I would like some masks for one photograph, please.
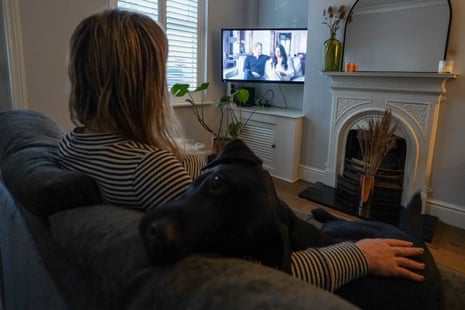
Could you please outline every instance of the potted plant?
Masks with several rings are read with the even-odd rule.
[[[184,100],[189,103],[196,118],[200,125],[213,136],[213,152],[218,153],[222,146],[230,140],[238,138],[244,131],[248,122],[252,116],[254,111],[244,120],[242,116],[242,111],[241,107],[249,100],[249,92],[245,89],[238,89],[231,94],[223,96],[216,101],[215,106],[219,112],[219,123],[217,128],[214,128],[213,125],[207,123],[204,113],[204,104],[205,92],[208,88],[209,82],[204,82],[191,91],[189,84],[174,84],[170,90],[173,95],[177,97],[188,97]],[[197,103],[194,97],[194,93],[201,92],[200,103]]]

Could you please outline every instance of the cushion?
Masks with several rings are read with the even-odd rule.
[[[89,177],[80,173],[65,171],[61,169],[57,160],[58,144],[63,134],[62,130],[51,120],[39,113],[26,110],[12,110],[0,114],[0,168],[5,184],[16,199],[26,208],[45,221],[49,215],[61,210],[97,203],[101,201],[100,195],[96,183]]]
[[[105,205],[99,205],[72,209],[59,212],[50,217],[51,229],[53,238],[66,254],[91,280],[92,288],[101,298],[106,309],[277,309],[308,309],[314,307],[320,309],[354,309],[347,302],[328,292],[294,278],[283,272],[239,259],[226,258],[200,253],[193,254],[172,264],[151,266],[138,231],[139,220],[145,214],[140,211]]]

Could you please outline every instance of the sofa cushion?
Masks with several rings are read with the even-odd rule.
[[[57,160],[58,144],[63,134],[62,130],[52,121],[40,113],[24,110],[13,110],[0,113],[0,168],[5,184],[16,199],[26,208],[45,221],[49,215],[61,210],[91,204],[99,203],[101,199],[97,186],[91,178],[82,174],[61,170]]]
[[[92,281],[92,288],[101,298],[106,309],[268,309],[352,309],[352,306],[335,295],[294,278],[283,272],[239,259],[225,258],[199,253],[191,255],[174,263],[165,265],[151,265],[138,232],[139,222],[144,213],[135,210],[105,205],[77,208],[59,212],[50,217],[51,229],[53,238],[66,254],[85,274]]]

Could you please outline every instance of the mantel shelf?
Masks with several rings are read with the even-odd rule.
[[[371,91],[385,91],[403,93],[410,93],[436,95],[440,95],[446,93],[445,84],[450,79],[454,79],[458,76],[453,73],[417,72],[386,72],[364,71],[356,72],[322,72],[323,75],[328,77],[331,81],[330,85],[331,89],[346,89]]]
[[[331,77],[386,77],[393,78],[391,77],[408,78],[443,78],[441,79],[457,78],[459,74],[451,73],[446,73],[424,72],[399,72],[377,71],[358,71],[356,72],[322,72],[322,74]]]

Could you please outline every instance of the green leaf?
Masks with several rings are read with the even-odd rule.
[[[225,95],[218,99],[215,104],[215,107],[221,108],[228,105],[231,101],[231,96]]]
[[[231,95],[238,99],[240,103],[244,104],[248,101],[249,97],[249,91],[245,89],[240,89],[236,91]]]
[[[195,89],[194,92],[206,90],[208,88],[209,84],[208,82],[204,82]]]
[[[177,97],[182,97],[188,93],[189,93],[189,84],[182,84],[176,83],[178,84],[174,84],[171,89],[171,93]]]
[[[229,124],[228,127],[228,132],[231,137],[231,138],[235,139],[236,138],[241,134],[244,128],[244,124],[243,123],[239,121],[240,122],[234,122]]]

